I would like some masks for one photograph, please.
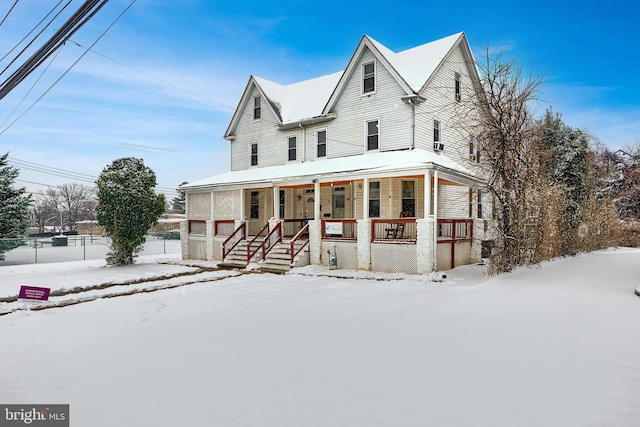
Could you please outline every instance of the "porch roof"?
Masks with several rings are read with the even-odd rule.
[[[367,153],[360,155],[296,163],[290,163],[283,165],[226,172],[209,178],[197,181],[181,186],[182,190],[192,190],[210,187],[229,187],[268,186],[275,184],[301,185],[316,180],[323,182],[339,179],[357,179],[393,176],[398,174],[417,173],[423,173],[428,169],[434,169],[442,172],[447,179],[465,184],[476,183],[481,180],[469,169],[441,153],[436,153],[424,150],[405,150],[399,151]]]

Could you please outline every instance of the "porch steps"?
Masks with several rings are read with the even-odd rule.
[[[272,273],[281,274],[288,272],[293,266],[308,265],[308,247],[306,248],[297,255],[293,265],[291,264],[290,243],[289,241],[284,241],[277,244],[267,255],[265,260],[260,263],[259,270]],[[307,241],[298,241],[293,245],[295,246],[294,250],[297,251]]]
[[[247,249],[248,241],[245,240],[240,242],[225,258],[223,262],[218,264],[218,268],[237,269],[243,269],[247,267]],[[252,245],[252,251],[258,248],[263,241],[257,238]],[[256,262],[255,261],[260,258],[260,250],[258,250],[252,261]]]

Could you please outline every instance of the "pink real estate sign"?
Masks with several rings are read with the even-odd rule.
[[[37,287],[24,285],[21,286],[18,298],[21,299],[43,301],[47,301],[49,297],[50,292],[50,288]]]

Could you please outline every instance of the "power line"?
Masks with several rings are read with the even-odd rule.
[[[0,23],[0,27],[2,25],[13,10],[19,1],[20,0],[16,0],[5,16]]]

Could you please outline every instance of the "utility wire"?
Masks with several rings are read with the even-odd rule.
[[[2,25],[13,10],[19,1],[20,0],[16,0],[10,9],[0,23],[0,27]]]

